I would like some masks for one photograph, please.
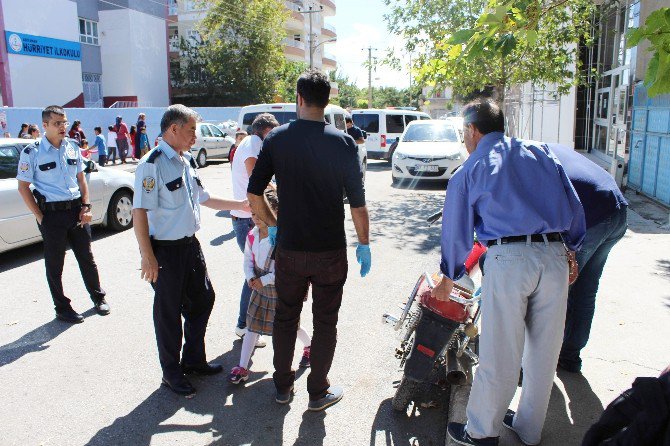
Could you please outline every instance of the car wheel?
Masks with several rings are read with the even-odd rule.
[[[206,167],[207,163],[207,155],[205,150],[201,149],[198,153],[196,158],[197,166],[201,168]]]
[[[109,203],[107,213],[107,226],[116,231],[123,231],[130,228],[132,225],[132,212],[133,204],[132,193],[127,190],[120,190],[114,194]]]

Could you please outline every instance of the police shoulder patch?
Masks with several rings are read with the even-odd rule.
[[[148,176],[144,177],[144,178],[142,182],[142,186],[145,192],[149,193],[150,192],[155,188],[156,182],[154,177]]]
[[[28,171],[30,166],[28,162],[21,162],[19,165],[19,170],[22,172],[26,172]]]

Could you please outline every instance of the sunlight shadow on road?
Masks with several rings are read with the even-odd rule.
[[[47,344],[73,326],[74,325],[55,319],[53,319],[45,324],[27,333],[15,341],[9,344],[0,347],[0,367],[10,364],[15,361],[30,353],[42,351],[49,347]],[[91,308],[82,314],[85,319],[95,314],[95,310]]]
[[[393,411],[391,398],[384,400],[380,405],[374,420],[370,435],[370,446],[397,446],[430,445],[435,438],[445,438],[446,432],[448,405],[448,399],[441,398],[442,406],[435,408],[422,409],[414,406],[409,415]]]

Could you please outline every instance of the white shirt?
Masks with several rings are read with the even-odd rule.
[[[253,227],[252,232],[254,239],[253,247],[249,243],[249,237],[246,238],[244,256],[244,268],[245,276],[247,281],[255,277],[254,264],[254,259],[256,267],[263,269],[267,259],[270,254],[272,248],[269,236],[261,240],[258,227]],[[271,260],[269,267],[270,272],[260,278],[264,287],[275,282],[275,261]]]
[[[250,158],[257,159],[261,149],[263,141],[256,135],[251,135],[244,138],[235,152],[231,169],[232,169],[233,198],[237,200],[243,200],[247,199],[247,189],[249,181],[249,177],[245,165],[245,161]],[[251,214],[247,212],[236,210],[229,212],[234,216],[240,218],[251,218]]]
[[[109,131],[107,135],[107,143],[108,147],[117,147],[117,143],[116,142],[117,136],[116,132],[112,131]]]

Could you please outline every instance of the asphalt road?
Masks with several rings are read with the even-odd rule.
[[[353,226],[347,217],[350,271],[340,316],[338,346],[330,377],[332,383],[345,387],[344,401],[322,413],[307,413],[306,374],[300,374],[297,383],[298,393],[290,406],[278,406],[274,401],[271,346],[257,351],[253,359],[251,380],[238,388],[227,383],[224,375],[193,379],[199,393],[192,400],[179,397],[159,386],[161,375],[158,363],[152,323],[152,291],[139,277],[139,255],[133,232],[115,233],[95,228],[93,250],[113,314],[104,318],[93,313],[72,252],[66,254],[64,284],[75,308],[86,316],[85,324],[70,326],[53,319],[52,304],[45,279],[41,244],[0,255],[0,383],[0,445],[248,445],[444,445],[448,394],[434,389],[425,396],[438,407],[414,409],[410,415],[394,414],[390,404],[399,375],[394,354],[396,343],[391,327],[381,325],[381,313],[397,307],[422,271],[438,269],[439,226],[429,227],[422,221],[442,205],[445,184],[393,189],[388,164],[372,161],[367,174],[367,194],[371,217],[373,271],[361,279],[355,259]],[[233,334],[242,279],[242,256],[236,245],[228,213],[204,209],[200,238],[217,297],[207,333],[208,358],[222,363],[227,371],[237,363],[241,343]],[[201,171],[204,184],[215,194],[231,196],[230,165],[226,163],[210,165]],[[311,312],[305,307],[303,324],[311,328]]]

